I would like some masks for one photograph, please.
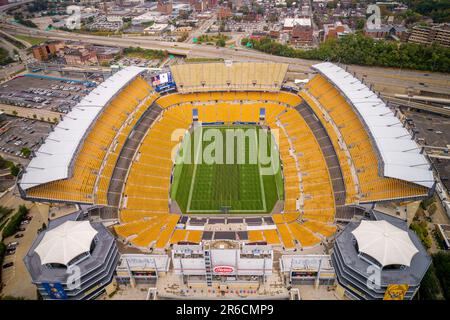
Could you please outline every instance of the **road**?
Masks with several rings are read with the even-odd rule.
[[[45,109],[29,108],[16,106],[0,103],[0,110],[7,114],[25,118],[34,119],[39,119],[43,118],[43,121],[49,121],[46,119],[50,118],[52,120],[55,118],[59,119],[62,114],[60,113]]]
[[[2,12],[17,6],[19,6],[26,3],[32,2],[35,0],[24,0],[26,1],[22,1],[9,4],[2,6],[0,6],[0,12]]]
[[[190,34],[186,40],[185,43],[192,43],[193,39],[198,37],[203,34],[213,25],[216,20],[216,18],[214,15],[213,17],[209,19],[204,21],[201,26],[192,32]]]
[[[13,266],[7,269],[1,270],[2,274],[3,286],[1,294],[16,297],[21,297],[27,299],[37,299],[37,294],[36,287],[32,284],[30,276],[24,264],[23,259],[31,246],[36,236],[38,228],[41,228],[43,223],[47,223],[48,212],[46,215],[45,211],[41,212],[38,207],[39,205],[25,201],[10,191],[1,197],[0,202],[5,206],[17,210],[18,206],[22,204],[26,205],[30,210],[29,215],[33,217],[31,221],[26,227],[25,231],[21,232],[24,236],[18,239],[14,238],[14,236],[4,239],[4,243],[6,244],[17,241],[19,244],[14,254],[5,257],[4,263],[13,262]]]
[[[77,40],[92,43],[125,47],[132,46],[139,46],[143,48],[166,50],[173,54],[188,56],[229,59],[235,61],[257,61],[264,62],[275,61],[289,64],[288,76],[291,80],[295,78],[306,78],[312,71],[310,66],[320,61],[307,60],[275,56],[240,47],[235,49],[225,48],[218,48],[214,46],[198,45],[191,43],[178,43],[150,40],[140,36],[130,36],[125,38],[117,37],[105,37],[72,33],[56,30],[48,31],[38,30],[9,24],[0,27],[9,33],[43,37],[50,39],[67,40]],[[359,79],[363,78],[368,85],[373,85],[373,90],[392,94],[399,93],[405,94],[412,91],[418,94],[422,92],[432,93],[445,96],[449,96],[450,80],[449,74],[387,68],[355,66],[348,66],[348,71],[354,73]]]

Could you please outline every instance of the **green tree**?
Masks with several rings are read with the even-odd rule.
[[[221,38],[216,41],[216,45],[220,47],[225,47],[226,43],[224,39],[222,38]]]
[[[24,205],[20,205],[17,211],[11,218],[8,223],[3,230],[2,233],[3,238],[5,238],[11,236],[18,231],[21,222],[29,212],[29,209]]]
[[[8,165],[8,161],[7,161],[2,157],[0,155],[0,169],[5,169]]]
[[[18,165],[12,164],[10,167],[10,171],[11,175],[15,176],[19,176],[18,175],[20,171],[20,167]]]
[[[439,251],[439,252],[433,255],[433,264],[436,271],[436,275],[439,280],[442,289],[443,295],[446,300],[450,300],[450,252]]]
[[[295,49],[289,46],[281,44],[267,37],[259,40],[245,38],[241,41],[245,46],[249,41],[254,49],[274,55],[305,59],[319,60],[338,61],[347,64],[353,64],[373,66],[379,66],[412,69],[444,72],[446,73],[450,72],[450,48],[440,46],[436,44],[429,46],[425,46],[412,43],[403,43],[399,44],[382,40],[377,41],[369,37],[366,37],[360,34],[355,34],[335,39],[331,39],[321,44],[318,48],[310,50],[303,50]]]
[[[22,155],[27,158],[30,157],[31,153],[31,150],[29,148],[23,147],[21,150]]]

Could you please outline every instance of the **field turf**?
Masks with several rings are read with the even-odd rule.
[[[176,200],[182,211],[188,214],[229,213],[238,214],[267,213],[271,212],[277,200],[283,198],[283,184],[280,166],[276,166],[276,173],[271,170],[272,174],[261,174],[263,169],[266,173],[271,164],[265,165],[259,161],[256,144],[251,144],[250,139],[246,138],[245,143],[239,144],[234,137],[234,146],[228,148],[233,150],[227,164],[227,148],[225,143],[230,132],[236,134],[236,130],[241,130],[249,135],[254,135],[254,141],[260,142],[260,131],[268,132],[258,126],[205,126],[196,128],[194,133],[189,134],[190,139],[184,139],[178,156],[186,161],[175,165],[171,189],[171,198]],[[222,162],[207,163],[204,159],[199,161],[200,157],[204,157],[209,147],[217,151],[208,153],[216,156],[219,149],[223,151]],[[272,153],[279,161],[279,155],[269,133],[262,136],[267,142],[266,146],[268,155]],[[224,143],[221,149],[213,138],[206,142],[209,130],[214,130],[221,133]],[[189,143],[194,135],[203,137],[202,144]],[[239,150],[245,155],[245,161],[238,162],[238,158]],[[190,150],[190,160],[185,160]],[[251,161],[252,155],[255,161]]]

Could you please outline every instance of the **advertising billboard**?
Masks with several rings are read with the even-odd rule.
[[[61,283],[43,283],[43,286],[50,297],[52,299],[67,299],[67,296],[63,287]]]

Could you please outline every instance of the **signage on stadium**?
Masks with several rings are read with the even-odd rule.
[[[214,273],[223,274],[229,274],[234,272],[234,267],[230,266],[215,266],[213,269]]]

